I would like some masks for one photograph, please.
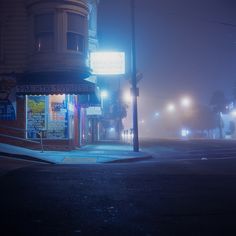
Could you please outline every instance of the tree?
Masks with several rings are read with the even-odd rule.
[[[220,137],[221,138],[223,138],[222,125],[221,113],[225,112],[227,103],[227,100],[223,92],[219,90],[218,90],[213,93],[213,94],[210,101],[210,104],[214,113],[215,113],[217,120],[217,125],[219,129]]]
[[[210,107],[200,104],[195,104],[195,105],[192,109],[192,110],[189,116],[183,116],[183,122],[185,125],[193,130],[202,130],[200,131],[206,130],[210,130],[215,128],[216,126],[216,121],[215,116],[213,112],[210,108]]]

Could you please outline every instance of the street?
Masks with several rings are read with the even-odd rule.
[[[1,199],[0,197],[1,220],[0,235],[143,235],[147,236],[158,235],[235,235],[236,205],[236,147],[235,142],[198,140],[187,141],[169,140],[148,140],[140,142],[142,149],[152,154],[153,158],[149,160],[129,163],[77,165],[60,165],[44,164],[33,162],[22,163],[11,168],[6,165],[0,177]]]

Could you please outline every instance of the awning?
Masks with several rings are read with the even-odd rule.
[[[42,73],[28,73],[21,76],[17,78],[17,82],[16,91],[18,95],[43,95],[64,94],[97,94],[97,88],[96,84],[87,81],[81,78],[79,73],[74,72],[46,72]]]

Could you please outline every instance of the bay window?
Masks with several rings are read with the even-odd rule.
[[[84,51],[84,41],[85,23],[85,17],[79,14],[71,13],[67,13],[67,49],[83,53]]]
[[[50,14],[46,14],[36,15],[35,18],[35,26],[34,24],[35,32],[35,51],[41,52],[46,51],[52,51],[54,48],[54,14],[52,13],[48,13]]]

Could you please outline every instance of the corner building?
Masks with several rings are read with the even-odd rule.
[[[96,78],[91,76],[88,61],[89,51],[96,50],[97,44],[96,16],[98,0],[1,0],[0,7],[0,141],[17,145],[38,148],[41,138],[46,149],[71,149],[85,144],[90,140],[96,140],[98,135],[95,131],[89,132],[90,120],[86,114],[86,109],[92,106],[100,107],[99,92],[96,82]]]

